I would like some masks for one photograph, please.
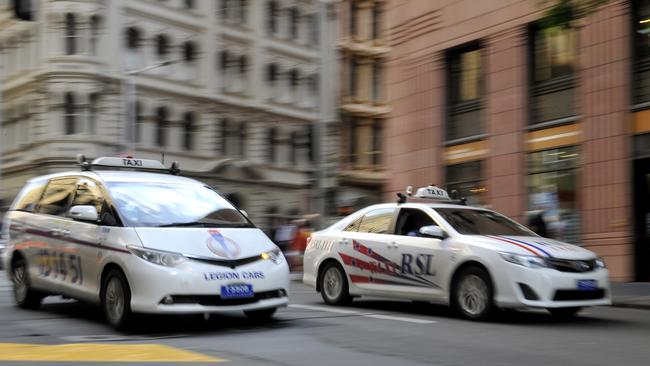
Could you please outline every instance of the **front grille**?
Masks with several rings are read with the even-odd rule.
[[[556,290],[553,300],[556,301],[569,301],[588,300],[592,300],[601,299],[605,297],[605,289],[599,289],[595,290],[588,291],[572,290]]]
[[[588,260],[571,260],[551,258],[547,258],[547,261],[549,268],[552,268],[562,272],[580,273],[593,271],[596,267],[596,259]]]
[[[223,299],[218,295],[170,295],[173,302],[164,304],[166,305],[183,304],[197,304],[205,306],[231,306],[249,304],[268,299],[286,297],[287,293],[284,289],[280,289],[276,290],[255,293],[253,297],[237,299]],[[159,301],[162,305],[163,300]]]
[[[230,260],[222,259],[216,259],[200,257],[188,256],[191,260],[193,260],[205,263],[219,266],[228,267],[232,269],[246,264],[255,262],[262,259],[260,255],[250,257]]]

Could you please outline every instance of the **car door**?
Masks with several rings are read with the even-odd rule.
[[[354,222],[342,232],[339,240],[340,256],[344,264],[345,269],[351,283],[359,288],[369,293],[380,294],[390,292],[397,272],[397,264],[389,260],[389,252],[393,250],[394,243],[390,234],[396,209],[391,207],[373,209]]]
[[[42,239],[42,243],[32,254],[32,260],[29,266],[30,277],[36,287],[41,287],[55,293],[60,291],[62,283],[68,279],[67,267],[61,257],[64,239],[70,222],[66,216],[75,188],[76,178],[72,177],[52,178],[47,185],[36,210],[36,214],[28,225],[33,228],[32,232]]]
[[[98,292],[99,284],[97,283],[98,273],[97,259],[100,255],[101,247],[100,241],[102,228],[102,221],[92,222],[81,221],[70,218],[68,233],[62,245],[61,259],[66,262],[69,274],[67,280],[61,284],[63,292],[73,297],[94,300],[94,295]],[[76,182],[74,195],[70,208],[77,206],[94,206],[98,213],[98,217],[103,217],[106,210],[106,205],[103,192],[100,183],[86,177],[82,177]]]
[[[424,226],[439,225],[429,214],[422,209],[404,207],[399,210],[394,228],[394,240],[396,244],[396,250],[391,251],[390,259],[400,265],[400,273],[403,277],[403,285],[397,291],[402,295],[412,297],[437,297],[443,295],[443,285],[440,274],[446,272],[442,269],[445,265],[444,260],[448,257],[444,255],[445,247],[440,239],[420,236],[419,229]]]

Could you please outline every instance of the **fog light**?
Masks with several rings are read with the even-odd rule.
[[[173,303],[173,298],[170,296],[168,295],[163,298],[162,303],[166,305],[169,305]]]

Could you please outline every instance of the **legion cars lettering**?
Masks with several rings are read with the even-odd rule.
[[[241,272],[204,272],[204,278],[206,281],[223,280],[228,280],[251,279],[265,279],[265,274],[261,271],[245,271]]]

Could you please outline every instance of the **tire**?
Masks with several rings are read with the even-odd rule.
[[[260,322],[267,322],[271,320],[273,316],[277,309],[278,308],[269,308],[265,309],[245,311],[244,312],[245,314],[249,319]]]
[[[16,305],[21,308],[28,309],[38,309],[44,296],[44,295],[36,291],[31,288],[27,263],[21,256],[12,264],[12,278],[14,297]]]
[[[349,293],[349,286],[347,281],[347,277],[344,271],[338,263],[328,263],[323,269],[319,280],[320,280],[319,286],[322,297],[325,303],[332,305],[345,305],[351,303],[352,299]]]
[[[477,266],[473,266],[462,270],[457,276],[452,286],[451,301],[452,307],[461,317],[472,320],[487,320],[493,317],[496,311],[494,304],[494,293],[492,284],[489,274],[482,268]]]
[[[582,307],[567,307],[563,308],[547,308],[548,312],[555,317],[562,318],[570,318],[575,317],[580,310],[582,310]]]
[[[107,321],[111,326],[119,330],[127,329],[130,326],[132,326],[131,321],[133,317],[130,306],[131,294],[128,282],[122,271],[113,268],[108,274],[103,281],[101,295],[101,306]]]

